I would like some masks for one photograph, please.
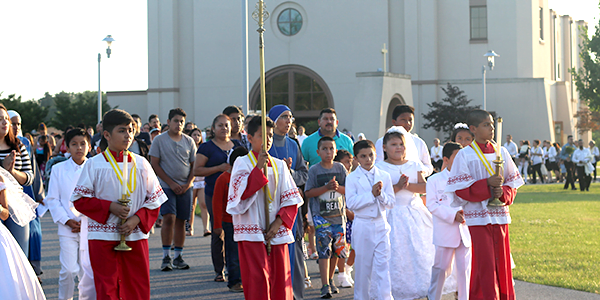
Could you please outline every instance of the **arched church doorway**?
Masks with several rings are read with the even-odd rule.
[[[392,123],[391,123],[393,111],[394,109],[397,105],[406,104],[406,103],[403,98],[399,94],[395,94],[390,102],[387,110],[386,119],[386,130],[392,126]]]
[[[284,65],[269,70],[266,74],[266,103],[267,111],[273,106],[279,104],[284,104],[291,108],[296,119],[295,123],[298,125],[303,125],[312,121],[315,125],[321,109],[334,106],[332,94],[324,80],[315,72],[305,67],[298,65]],[[256,111],[260,110],[260,79],[255,83],[250,92],[250,105],[251,109]]]

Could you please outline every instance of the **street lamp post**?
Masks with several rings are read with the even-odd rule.
[[[98,53],[98,123],[100,123],[102,119],[102,102],[101,87],[100,82],[101,78],[100,75],[100,71],[101,55],[102,54]],[[111,45],[114,40],[111,35],[108,35],[102,40],[106,42],[108,46],[106,50],[107,56],[107,58],[110,58],[111,51],[110,47]]]
[[[482,65],[482,81],[483,101],[483,110],[487,110],[486,105],[486,65]],[[495,63],[494,61],[495,57],[499,57],[500,56],[493,51],[494,50],[490,50],[483,56],[487,58],[488,64],[490,71],[494,69]]]

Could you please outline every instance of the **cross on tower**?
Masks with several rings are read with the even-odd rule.
[[[386,44],[384,43],[381,51],[383,58],[383,71],[384,73],[387,72],[387,66],[386,59],[388,51],[387,47],[386,49]]]

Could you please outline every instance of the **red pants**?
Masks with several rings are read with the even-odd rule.
[[[512,273],[510,257],[510,250],[508,225],[489,224],[484,226],[468,226],[472,237],[472,267],[470,289],[470,300],[515,300],[515,293],[512,278]]]
[[[244,291],[245,300],[250,300],[254,299],[261,300],[293,300],[293,294],[291,278],[290,263],[287,244],[272,246],[271,254],[267,256],[265,244],[261,242],[253,242],[243,241],[238,243],[240,267]]]
[[[111,300],[123,299],[128,300],[135,300],[150,299],[149,256],[148,243],[145,239],[137,241],[128,241],[127,245],[131,247],[132,251],[115,251],[114,247],[120,243],[115,241],[89,240],[89,249],[91,265],[94,273],[94,281],[98,300],[106,299]]]

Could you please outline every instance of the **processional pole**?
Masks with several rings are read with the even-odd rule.
[[[252,15],[253,19],[257,21],[259,27],[257,30],[259,34],[259,50],[260,72],[260,91],[261,113],[262,143],[262,150],[266,152],[267,150],[267,139],[266,116],[265,72],[264,53],[264,21],[269,18],[269,14],[266,10],[266,6],[263,0],[259,0],[256,5],[256,9]],[[270,224],[270,212],[269,193],[266,185],[263,189],[264,199],[266,230],[269,230]],[[268,178],[267,162],[262,167],[264,175]],[[267,254],[270,255],[271,249],[271,244],[268,240],[266,247]]]

